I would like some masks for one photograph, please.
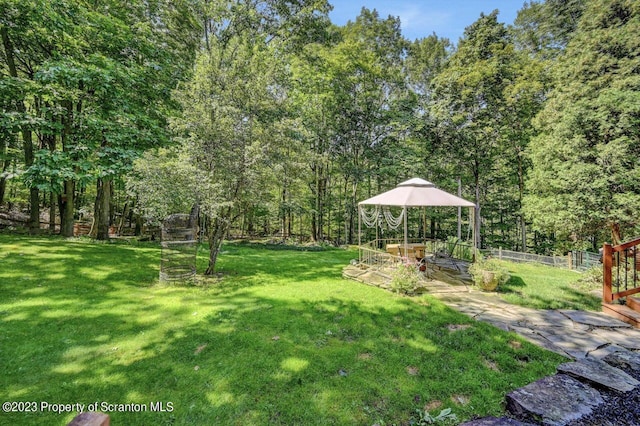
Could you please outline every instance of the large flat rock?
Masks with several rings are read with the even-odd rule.
[[[458,426],[536,426],[530,423],[523,423],[519,421],[512,419],[504,417],[500,418],[492,417],[485,417],[487,418],[478,419],[463,423]]]
[[[566,316],[573,321],[579,323],[595,327],[614,328],[630,328],[631,325],[601,313],[583,311],[567,310],[559,310],[559,312]]]
[[[588,332],[577,332],[571,332],[554,334],[550,334],[546,336],[553,344],[572,356],[575,359],[583,359],[591,352],[610,344],[604,337],[600,337]]]
[[[629,328],[604,329],[600,328],[592,330],[593,335],[604,339],[614,344],[630,350],[640,350],[640,329]]]
[[[617,351],[604,357],[603,361],[612,366],[618,368],[633,371],[636,375],[640,373],[640,353],[633,352],[629,351]]]
[[[586,358],[579,361],[575,362],[561,364],[557,369],[559,373],[563,373],[596,387],[605,388],[619,392],[628,392],[640,386],[640,382],[621,370],[610,365],[603,361],[591,358]]]
[[[547,425],[562,426],[579,419],[592,413],[593,409],[602,404],[603,400],[601,393],[569,376],[562,374],[557,375],[543,378],[524,387],[509,393],[506,397],[507,410],[517,418],[523,421],[530,421]]]

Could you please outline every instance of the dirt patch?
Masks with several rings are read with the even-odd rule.
[[[470,399],[470,397],[466,395],[457,394],[452,396],[451,397],[451,401],[456,404],[459,405],[465,405],[469,403]]]
[[[442,401],[438,400],[433,400],[425,405],[424,408],[425,411],[431,411],[439,408],[443,405]]]
[[[370,353],[362,353],[358,354],[358,359],[363,360],[368,360],[372,359],[373,355]]]
[[[412,376],[415,376],[419,374],[419,368],[414,366],[407,366],[406,369],[407,373]]]
[[[483,362],[484,365],[489,369],[494,371],[499,372],[500,370],[498,366],[494,361],[486,359],[484,359]]]
[[[194,355],[197,355],[203,351],[207,346],[207,344],[202,344],[204,345],[197,346],[199,347],[195,350]]]
[[[463,330],[470,328],[470,325],[466,324],[449,324],[447,327],[447,329],[451,332]]]
[[[509,346],[513,348],[514,349],[518,350],[522,348],[522,343],[517,341],[512,340],[512,341],[509,342]]]

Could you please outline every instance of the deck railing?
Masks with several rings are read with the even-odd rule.
[[[403,257],[390,254],[385,249],[388,244],[404,244],[404,239],[376,239],[363,244],[359,246],[359,262],[368,266],[381,267],[394,266],[404,261]],[[426,254],[443,254],[451,257],[455,259],[470,261],[473,259],[473,247],[469,244],[461,242],[425,239],[407,239],[408,244],[424,244]]]
[[[611,303],[616,300],[627,297],[640,292],[640,246],[640,236],[630,241],[615,246],[605,243],[603,249],[603,299],[604,303]]]

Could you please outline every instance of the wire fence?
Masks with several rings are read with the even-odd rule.
[[[580,271],[585,271],[593,267],[601,267],[601,256],[600,254],[583,251],[573,251],[569,252],[564,256],[547,256],[529,253],[518,252],[500,249],[490,249],[490,255],[495,258],[526,263],[538,263],[550,266],[563,268]]]

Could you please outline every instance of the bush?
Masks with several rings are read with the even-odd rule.
[[[481,289],[485,291],[492,291],[496,290],[498,286],[506,283],[511,278],[508,270],[501,265],[496,260],[490,259],[488,260],[480,256],[476,260],[469,268],[469,271],[476,285]]]
[[[603,270],[602,266],[595,266],[585,271],[582,275],[577,281],[573,283],[573,286],[581,290],[586,291],[590,291],[594,290],[601,289],[603,285]]]
[[[411,294],[415,292],[419,285],[420,277],[415,265],[408,263],[400,263],[392,273],[391,288],[394,292],[406,294]]]

